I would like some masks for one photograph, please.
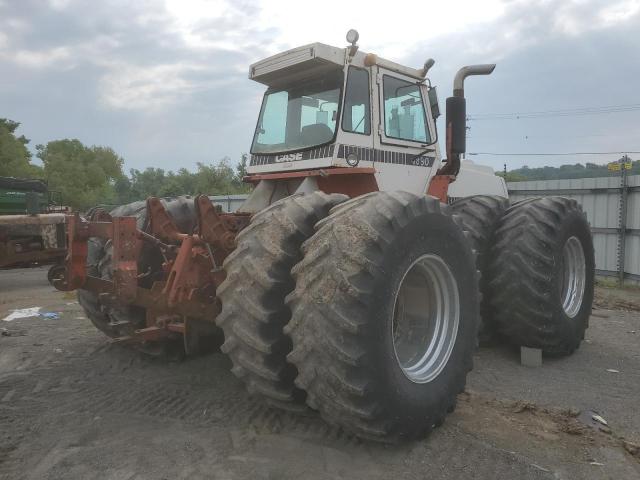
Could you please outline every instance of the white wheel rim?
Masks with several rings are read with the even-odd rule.
[[[585,257],[582,245],[578,237],[572,236],[565,243],[562,254],[562,272],[561,297],[563,309],[566,315],[571,318],[575,317],[581,308],[584,294],[586,273]]]
[[[392,334],[394,350],[397,362],[405,376],[414,383],[428,383],[435,379],[442,371],[447,364],[456,341],[459,323],[460,307],[457,282],[450,269],[440,256],[428,254],[420,257],[409,266],[402,278],[395,296],[392,325]]]

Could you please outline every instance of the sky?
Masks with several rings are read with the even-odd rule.
[[[498,63],[492,76],[471,78],[466,86],[469,135],[467,146],[468,153],[539,153],[640,151],[640,0],[516,0],[383,2],[336,1],[308,2],[284,0],[0,0],[0,115],[22,123],[19,133],[31,139],[31,146],[62,138],[76,138],[86,144],[110,146],[125,159],[125,168],[193,169],[197,162],[212,163],[226,156],[236,162],[249,149],[264,87],[247,79],[249,64],[281,51],[316,41],[345,47],[345,34],[351,27],[360,31],[360,49],[418,69],[431,56],[436,62],[429,75],[438,88],[441,111],[452,87],[452,79],[459,66],[477,63]],[[501,169],[506,162],[508,169],[581,162],[603,163],[619,158],[620,154],[586,156],[468,156],[475,161]],[[597,115],[574,110],[624,105]],[[495,115],[565,110],[526,118],[521,115]]]

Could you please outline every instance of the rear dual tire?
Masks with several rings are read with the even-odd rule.
[[[509,199],[500,196],[478,195],[459,199],[451,205],[453,213],[461,218],[464,228],[469,234],[477,254],[476,265],[481,274],[480,289],[482,296],[480,309],[481,321],[479,336],[480,343],[489,342],[496,332],[496,328],[494,319],[495,311],[492,305],[491,296],[491,291],[489,287],[491,276],[488,271],[491,246],[496,242],[495,232],[505,212],[509,207]]]
[[[506,211],[495,232],[496,241],[489,252],[488,277],[488,290],[496,328],[500,334],[515,345],[541,349],[544,353],[552,355],[567,355],[573,353],[579,346],[587,328],[593,300],[595,264],[592,237],[586,217],[580,206],[575,200],[562,197],[544,197],[525,200],[514,205]]]

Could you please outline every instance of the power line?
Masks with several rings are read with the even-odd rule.
[[[585,107],[568,109],[522,112],[496,113],[472,114],[466,118],[471,121],[478,120],[522,119],[533,118],[559,117],[568,116],[577,116],[607,114],[634,111],[640,111],[640,104],[613,105],[596,107]]]
[[[514,135],[510,138],[521,140],[553,139],[558,138],[564,139],[604,137],[616,137],[626,136],[628,135],[619,133],[613,134],[597,134],[572,135],[561,134],[551,135],[523,134]],[[504,133],[492,135],[480,134],[482,135],[474,135],[467,133],[466,138],[469,139],[476,139],[499,138],[504,139]]]
[[[532,153],[515,152],[511,153],[505,152],[470,152],[466,154],[475,156],[479,155],[496,156],[565,156],[588,155],[606,155],[617,154],[621,155],[628,154],[640,154],[640,151],[617,151],[613,152],[562,152],[554,153],[550,152]]]

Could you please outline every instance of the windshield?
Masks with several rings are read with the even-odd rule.
[[[336,130],[337,115],[342,86],[342,70],[319,79],[276,90],[268,90],[264,97],[260,115],[254,136],[251,153],[277,153],[314,147],[332,141]]]

